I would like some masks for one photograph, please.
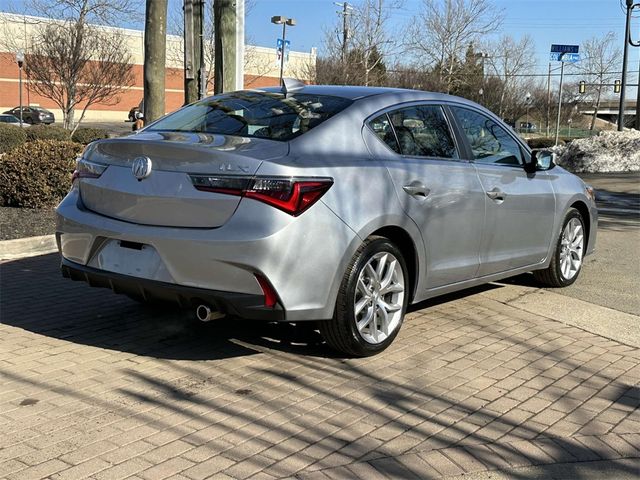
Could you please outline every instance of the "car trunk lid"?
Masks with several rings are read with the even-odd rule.
[[[214,176],[239,175],[254,175],[263,160],[285,156],[288,152],[288,144],[269,140],[197,133],[171,132],[143,133],[125,138],[101,141],[89,146],[82,156],[85,160],[109,166],[99,178],[83,178],[79,185],[81,198],[86,208],[103,215],[138,224],[161,226],[203,228],[214,228],[223,225],[234,213],[240,201],[240,197],[200,191],[194,187],[190,175],[195,174],[206,174]],[[140,180],[134,175],[133,166],[135,158],[146,157],[151,161],[151,174]]]

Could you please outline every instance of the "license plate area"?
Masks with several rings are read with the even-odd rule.
[[[165,265],[157,251],[153,246],[141,243],[114,239],[110,239],[104,243],[100,249],[93,257],[88,265],[98,269],[119,274],[165,282],[175,283],[173,279],[167,270]]]

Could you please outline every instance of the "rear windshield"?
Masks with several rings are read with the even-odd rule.
[[[352,100],[334,96],[303,94],[290,94],[285,98],[283,94],[263,92],[236,92],[211,97],[192,104],[160,120],[149,127],[146,131],[162,131],[195,132],[265,138],[283,141],[288,141],[308,131],[352,104]]]

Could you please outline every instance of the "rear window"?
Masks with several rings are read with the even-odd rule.
[[[283,141],[288,141],[308,131],[351,105],[353,101],[345,98],[325,95],[297,94],[290,94],[286,97],[279,93],[257,92],[237,92],[211,97],[192,104],[160,120],[151,126],[145,131],[162,131],[193,132],[265,138]]]

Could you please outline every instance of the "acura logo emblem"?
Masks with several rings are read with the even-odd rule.
[[[150,175],[152,170],[152,162],[150,158],[145,156],[141,156],[134,159],[132,166],[132,173],[139,181],[142,180]]]

